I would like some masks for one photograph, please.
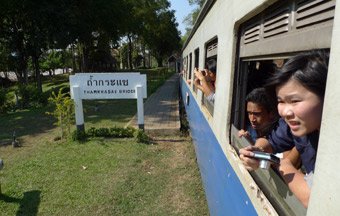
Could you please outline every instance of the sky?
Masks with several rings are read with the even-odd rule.
[[[169,1],[171,4],[171,9],[175,10],[175,12],[176,20],[178,24],[178,28],[181,33],[181,35],[184,35],[185,33],[185,25],[183,22],[184,18],[196,7],[194,6],[190,6],[188,2],[188,0],[169,0]]]

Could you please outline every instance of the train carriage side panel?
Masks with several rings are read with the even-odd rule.
[[[194,144],[202,179],[204,186],[210,212],[211,215],[257,215],[257,214],[249,198],[237,176],[224,154],[219,143],[195,100],[189,100],[189,104],[185,104],[187,95],[191,98],[193,97],[191,92],[183,79],[182,78],[181,92],[190,125],[191,133]]]

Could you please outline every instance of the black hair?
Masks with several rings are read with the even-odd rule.
[[[208,60],[206,64],[206,68],[213,73],[216,74],[216,71],[217,63],[215,59],[211,59],[209,60]]]
[[[317,95],[322,99],[324,98],[327,77],[329,56],[329,52],[324,50],[320,51],[314,51],[304,52],[297,55],[288,60],[283,66],[283,67],[276,72],[273,76],[268,79],[266,86],[267,90],[274,93],[276,88],[284,84],[291,79],[293,79],[297,81],[306,88]]]
[[[267,92],[265,88],[261,87],[262,88],[256,88],[251,91],[246,97],[246,102],[251,102],[259,105],[263,107],[267,112],[271,112],[276,113],[276,102]]]

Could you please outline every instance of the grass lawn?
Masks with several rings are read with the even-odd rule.
[[[23,110],[0,116],[0,141],[9,139],[15,129],[22,147],[14,148],[9,145],[0,145],[0,157],[5,161],[5,167],[0,172],[0,180],[2,188],[2,194],[0,198],[0,215],[209,215],[193,148],[190,138],[178,136],[170,137],[157,137],[152,145],[139,144],[133,139],[114,139],[94,138],[85,143],[80,143],[69,141],[52,141],[58,135],[58,131],[53,124],[56,120],[45,114],[49,107],[44,107],[36,110]],[[101,101],[85,101],[85,127],[101,127],[124,126],[136,112],[136,105],[134,100],[106,100]],[[99,105],[99,112],[93,109],[95,104]],[[61,81],[58,85],[64,85]]]
[[[67,142],[51,142],[43,140],[31,146],[26,146],[16,149],[9,146],[1,149],[3,158],[6,163],[1,176],[2,190],[3,194],[0,200],[0,211],[5,215],[136,215],[207,215],[207,209],[198,171],[192,144],[187,138],[179,137],[161,137],[152,145],[138,144],[132,139],[95,139],[83,144]]]

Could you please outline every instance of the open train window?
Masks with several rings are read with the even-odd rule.
[[[183,57],[182,61],[183,61],[182,69],[181,74],[183,78],[185,77],[186,65],[186,57]]]
[[[188,73],[188,56],[186,56],[185,59],[185,68],[184,75],[185,79],[187,79]]]
[[[199,68],[199,48],[197,48],[194,52],[194,68]],[[193,85],[193,90],[196,94],[197,93],[197,89],[195,85]],[[194,81],[196,77],[193,73],[193,79]]]
[[[192,74],[192,53],[190,53],[189,56],[189,68],[188,75],[188,79],[191,80]]]
[[[276,69],[282,66],[286,60],[300,52],[318,49],[326,49],[330,48],[335,6],[335,0],[326,1],[310,0],[295,0],[291,1],[279,1],[249,20],[242,24],[239,29],[237,66],[234,74],[233,95],[230,135],[230,142],[236,150],[251,144],[247,139],[237,137],[239,129],[246,129],[249,123],[246,111],[246,95],[255,88],[262,87],[266,79],[273,73],[277,72]],[[259,169],[250,173],[257,184],[276,210],[279,215],[306,215],[306,210],[303,206],[291,192],[286,184],[276,172],[272,169],[266,170]]]
[[[238,138],[238,131],[241,129],[249,130],[251,128],[246,109],[246,95],[254,89],[263,86],[267,78],[269,78],[286,59],[266,59],[264,60],[261,59],[257,60],[241,60],[239,71],[237,75],[239,83],[233,86],[237,86],[234,93],[232,124],[231,135],[231,144],[238,150],[249,145],[252,145],[251,141],[244,138]],[[293,194],[290,191],[288,187],[282,178],[275,170],[270,168],[269,171],[260,169],[250,173],[265,195],[268,197],[272,205],[273,205],[280,215],[306,215],[306,210]]]
[[[203,95],[202,98],[202,105],[205,106],[210,114],[213,115],[215,95],[215,91],[217,72],[217,50],[218,40],[219,39],[215,38],[210,41],[206,43],[205,50],[205,68],[209,70],[210,75],[208,77],[209,81],[210,81],[212,86],[214,89],[214,93],[210,95]]]

